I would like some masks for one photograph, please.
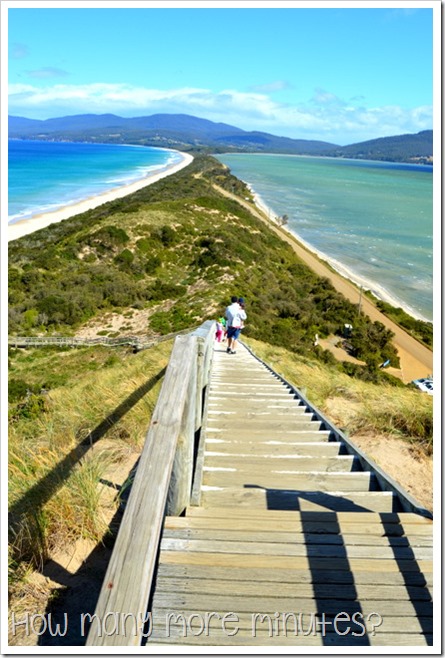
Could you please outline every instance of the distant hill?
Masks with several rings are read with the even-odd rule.
[[[271,152],[297,154],[318,154],[327,149],[334,149],[339,146],[329,142],[309,140],[296,140],[260,132],[249,132],[227,124],[215,122],[183,114],[159,114],[143,117],[125,118],[110,114],[98,115],[86,114],[43,120],[32,120],[20,117],[9,116],[9,138],[68,139],[74,141],[90,141],[140,143],[153,146],[165,146],[187,150],[204,150],[216,152],[230,151]]]
[[[339,157],[385,160],[392,161],[407,161],[432,162],[433,154],[433,130],[427,130],[414,134],[405,134],[397,136],[381,138],[367,141],[335,149],[329,154]]]
[[[8,133],[10,138],[81,141],[113,143],[132,143],[145,145],[215,153],[226,152],[255,152],[292,154],[386,160],[404,162],[432,162],[433,148],[432,131],[382,138],[342,147],[332,143],[316,140],[294,139],[257,131],[248,131],[223,123],[218,123],[185,114],[157,114],[143,117],[125,118],[111,114],[85,114],[42,120],[35,120],[9,115]]]

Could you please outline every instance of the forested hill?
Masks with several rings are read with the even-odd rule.
[[[112,143],[132,143],[158,147],[167,147],[187,151],[214,153],[227,152],[260,152],[385,160],[401,162],[432,162],[433,150],[433,134],[431,130],[421,132],[377,139],[346,146],[341,146],[320,140],[293,139],[257,131],[248,131],[223,123],[217,123],[185,114],[159,114],[143,117],[125,118],[110,114],[99,115],[87,114],[42,120],[33,120],[21,117],[9,116],[9,138],[81,141]]]
[[[407,161],[423,163],[432,163],[433,153],[433,130],[427,130],[414,134],[408,134],[371,140],[333,150],[331,154],[338,157],[369,159],[403,162]]]
[[[191,150],[201,150],[215,152],[239,151],[252,152],[272,152],[294,154],[315,154],[338,147],[330,142],[299,139],[292,139],[255,131],[249,132],[227,124],[214,122],[185,114],[159,114],[143,117],[125,118],[110,114],[98,115],[89,114],[57,118],[41,121],[9,116],[9,138],[65,139],[72,141],[89,141],[123,143],[136,143],[151,146],[168,147],[186,151]]]

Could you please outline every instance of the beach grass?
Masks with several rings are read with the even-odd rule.
[[[346,429],[350,436],[358,433],[383,434],[400,438],[415,446],[428,456],[433,453],[433,398],[412,387],[396,387],[383,383],[376,384],[352,378],[330,365],[323,365],[311,358],[293,354],[285,349],[244,337],[246,344],[262,359],[270,365],[287,380],[306,392],[309,399],[323,412],[335,416],[338,427]]]
[[[64,382],[55,385],[44,394],[33,394],[10,405],[9,462],[9,506],[11,514],[10,540],[12,548],[12,565],[27,563],[39,568],[54,548],[80,537],[101,541],[107,532],[108,519],[99,512],[104,488],[100,483],[112,464],[119,463],[130,453],[139,454],[150,420],[160,386],[160,379],[150,383],[167,365],[172,342],[166,342],[135,355],[122,347],[113,363],[104,349],[88,348],[68,351],[51,349],[51,359],[44,349],[34,351],[32,365],[28,370],[28,353],[12,356],[10,366],[11,375],[21,376],[25,369],[28,380],[37,388],[39,380],[49,382],[61,368],[66,374]],[[91,368],[99,360],[103,361],[101,367]],[[34,407],[28,404],[34,397]]]

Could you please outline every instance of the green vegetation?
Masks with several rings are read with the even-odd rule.
[[[375,305],[388,317],[415,337],[419,341],[432,348],[433,344],[433,323],[415,319],[401,308],[396,308],[385,302],[380,300],[378,300]]]
[[[191,327],[222,312],[231,294],[242,294],[248,301],[249,318],[246,335],[326,360],[329,356],[313,346],[315,333],[322,337],[341,332],[344,323],[354,324],[353,353],[368,366],[357,367],[352,374],[376,381],[387,377],[377,366],[389,358],[395,367],[399,360],[391,341],[391,332],[357,312],[357,308],[336,291],[327,279],[321,279],[301,262],[290,247],[240,205],[215,191],[213,183],[244,196],[250,196],[247,187],[212,157],[198,156],[189,167],[136,193],[24,237],[10,244],[9,260],[10,270],[9,334],[73,333],[87,321],[113,311],[127,313],[131,308],[147,310],[147,333],[163,334]]]

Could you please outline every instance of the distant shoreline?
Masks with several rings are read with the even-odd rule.
[[[131,183],[117,187],[97,195],[86,198],[78,202],[64,206],[52,212],[37,214],[25,219],[8,224],[7,234],[8,242],[15,240],[55,223],[59,222],[97,207],[106,203],[123,197],[133,193],[165,177],[173,174],[181,170],[193,161],[193,156],[187,153],[176,151],[182,158],[181,162],[173,164],[156,173],[151,174]]]

